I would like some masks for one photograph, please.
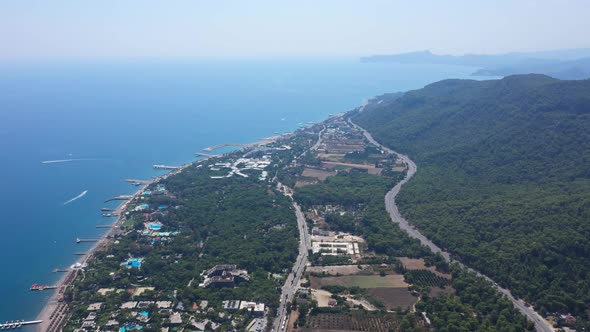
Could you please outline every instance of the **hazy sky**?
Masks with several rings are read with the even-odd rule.
[[[325,1],[319,0],[273,1],[188,0],[184,1],[116,0],[83,1],[79,0],[1,0],[0,5],[0,59],[120,58],[153,57],[276,57],[353,56],[402,52],[429,49],[437,53],[490,53],[590,47],[590,0],[438,0],[424,1],[414,0],[392,1],[350,0]]]

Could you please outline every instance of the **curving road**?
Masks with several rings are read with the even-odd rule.
[[[412,237],[417,239],[424,245],[430,248],[432,252],[441,254],[447,262],[451,262],[450,253],[443,250],[423,235],[417,229],[410,225],[406,219],[401,215],[395,203],[395,198],[403,185],[409,181],[416,172],[417,168],[416,164],[407,156],[396,152],[382,145],[373,139],[370,133],[356,124],[349,118],[348,122],[357,129],[361,130],[368,141],[389,153],[395,154],[407,165],[408,169],[406,177],[395,186],[386,194],[385,199],[386,208],[393,222],[397,223],[401,229],[405,231]],[[495,288],[503,294],[513,303],[514,307],[531,321],[534,322],[536,330],[540,332],[551,332],[555,331],[551,325],[539,314],[534,310],[532,306],[527,306],[523,300],[514,298],[509,290],[499,287],[492,279],[457,261],[452,261],[463,267],[486,279],[493,284]]]

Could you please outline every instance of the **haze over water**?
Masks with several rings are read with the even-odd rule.
[[[292,131],[303,123],[322,120],[330,114],[351,110],[361,104],[363,100],[384,93],[415,89],[444,78],[470,78],[474,68],[434,65],[362,64],[355,59],[332,61],[245,61],[166,63],[69,64],[0,66],[0,171],[2,175],[0,201],[3,238],[0,242],[2,269],[0,276],[0,321],[34,318],[52,292],[29,292],[32,283],[53,284],[62,276],[51,272],[55,267],[66,268],[76,261],[75,252],[85,251],[91,244],[75,244],[75,238],[99,237],[105,230],[96,229],[94,225],[114,221],[100,216],[100,207],[114,207],[117,203],[103,204],[107,197],[133,193],[137,188],[123,182],[125,178],[145,179],[163,172],[151,170],[151,164],[180,164],[196,160],[193,154],[208,146],[226,142],[250,143],[278,132]],[[68,160],[67,162],[41,163],[52,160]]]

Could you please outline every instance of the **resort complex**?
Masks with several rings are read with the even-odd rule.
[[[458,295],[454,282],[477,284],[477,277],[460,270],[453,270],[441,255],[433,253],[391,222],[382,197],[407,175],[409,166],[403,159],[373,143],[344,115],[336,115],[321,123],[307,126],[292,133],[221,155],[211,156],[197,162],[170,169],[170,173],[145,183],[114,212],[118,217],[109,232],[71,273],[68,280],[57,286],[59,296],[42,324],[49,331],[299,331],[303,332],[336,330],[391,331],[430,331],[444,312],[432,311],[437,305]],[[511,318],[528,326],[524,319],[508,310]],[[479,284],[470,291],[479,292],[487,286]],[[497,300],[499,295],[491,293],[490,298]]]

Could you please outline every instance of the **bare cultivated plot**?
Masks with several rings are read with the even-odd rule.
[[[322,286],[337,285],[347,287],[373,288],[384,287],[404,288],[409,286],[404,280],[403,275],[395,274],[389,274],[385,276],[375,275],[354,275],[335,277],[311,277],[311,287],[315,289],[321,289]]]
[[[297,329],[292,326],[294,325],[293,323],[298,320],[299,316],[299,312],[295,310],[293,311],[291,311],[291,313],[289,316],[288,322],[287,322],[286,326],[287,328],[288,326],[287,331],[291,332],[293,331],[297,331]]]
[[[344,166],[353,168],[368,169],[374,169],[375,167],[374,165],[360,164],[347,163],[339,162],[335,162],[325,161],[321,163],[323,164],[322,165],[327,167],[334,166]]]
[[[383,169],[381,168],[369,168],[368,170],[368,174],[375,175],[381,175]]]
[[[352,303],[354,305],[361,306],[366,310],[371,311],[375,311],[379,309],[375,307],[375,306],[365,299],[355,299],[350,296],[348,296],[347,295],[346,300],[348,303]]]
[[[403,265],[405,269],[410,270],[422,270],[427,269],[427,268],[423,259],[416,259],[404,257],[398,257],[398,258]]]
[[[366,145],[362,144],[335,144],[330,143],[326,144],[325,149],[329,154],[330,152],[339,154],[340,153],[347,153],[352,152],[363,151]]]
[[[357,265],[341,265],[339,266],[318,266],[308,267],[306,271],[313,273],[320,273],[324,272],[329,275],[338,275],[336,274],[345,275],[351,275],[356,274],[361,271],[367,269],[370,265],[362,265],[360,270]]]
[[[406,288],[387,288],[379,287],[377,288],[372,288],[368,290],[371,295],[376,299],[382,302],[388,310],[394,310],[400,308],[407,310],[411,309],[413,305],[417,302],[418,298],[417,296],[412,295],[410,291]]]
[[[354,311],[348,314],[320,314],[308,317],[306,327],[299,330],[309,332],[329,332],[367,331],[380,332],[395,331],[399,331],[399,319],[395,313],[380,314],[376,313],[372,314],[368,314],[360,311]]]
[[[313,289],[311,290],[313,298],[317,301],[318,305],[318,307],[327,307],[329,306],[329,302],[331,298],[332,293],[329,292],[324,290],[317,289]]]
[[[424,260],[422,259],[416,259],[404,257],[398,257],[398,258],[403,265],[406,270],[427,270],[441,277],[449,279],[452,279],[452,276],[450,274],[444,273],[437,271],[435,267],[433,266],[426,266]]]
[[[296,181],[295,186],[295,188],[303,187],[303,186],[316,184],[317,182],[317,180],[311,179],[307,180],[308,179],[304,180],[300,180]]]
[[[443,289],[438,287],[433,287],[430,292],[430,295],[434,297],[435,297],[442,294],[453,294],[455,293],[455,289],[452,287],[448,286]]]
[[[320,181],[324,181],[327,177],[336,175],[336,171],[328,171],[309,168],[305,168],[302,174],[303,177],[312,178],[316,178],[320,180]]]
[[[316,156],[319,158],[319,159],[329,161],[339,162],[343,159],[345,155],[343,154],[323,154],[321,153]]]

